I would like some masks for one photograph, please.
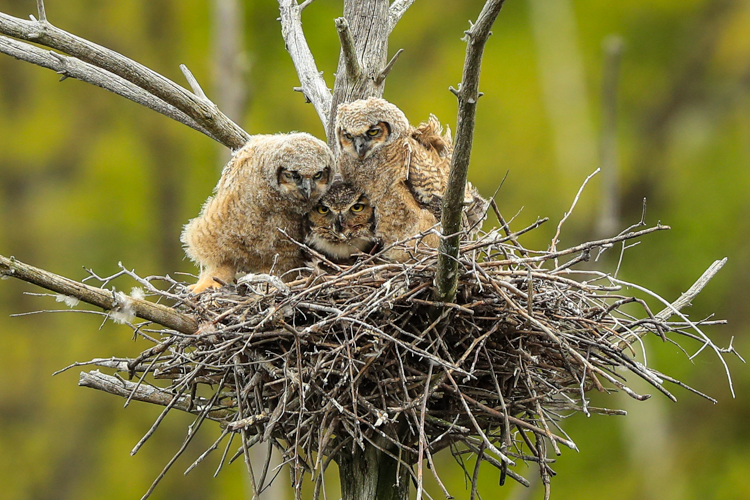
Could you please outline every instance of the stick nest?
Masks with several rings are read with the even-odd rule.
[[[543,223],[544,219],[517,233],[493,231],[462,242],[459,259],[459,285],[455,303],[438,304],[431,301],[437,252],[421,249],[408,264],[383,262],[376,254],[330,273],[316,271],[288,284],[270,276],[252,274],[233,285],[191,297],[175,282],[173,292],[158,292],[149,279],[138,278],[151,292],[182,300],[177,309],[197,317],[201,328],[194,336],[161,329],[156,339],[139,326],[138,331],[156,344],[136,359],[98,360],[97,364],[129,371],[132,381],[116,390],[125,396],[197,413],[199,426],[206,418],[221,422],[222,436],[196,463],[226,440],[223,464],[236,436],[234,459],[261,441],[281,450],[297,487],[309,472],[319,493],[324,470],[336,456],[371,444],[400,461],[417,485],[422,483],[422,461],[448,447],[464,467],[469,454],[500,469],[501,483],[508,476],[528,486],[528,481],[512,468],[520,462],[536,462],[546,487],[552,474],[550,452],[560,455],[559,445],[577,449],[557,423],[573,412],[615,414],[625,413],[590,406],[586,394],[590,389],[606,392],[619,389],[640,400],[648,398],[627,388],[623,374],[630,371],[673,399],[664,382],[685,385],[635,360],[635,349],[648,332],[670,342],[677,334],[691,338],[722,354],[695,323],[689,321],[672,307],[654,315],[643,300],[620,293],[625,283],[608,273],[575,269],[597,252],[665,227],[658,226],[563,250],[530,251],[519,245],[516,236]],[[267,484],[268,463],[261,474],[250,471],[257,491]]]

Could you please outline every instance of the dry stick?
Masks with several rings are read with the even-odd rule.
[[[442,387],[456,394],[461,394],[466,401],[476,406],[489,414],[502,419],[507,417],[508,421],[517,427],[526,429],[538,434],[546,435],[546,431],[528,422],[510,415],[505,415],[504,413],[489,407],[473,398],[463,393],[462,395],[459,390],[447,384],[442,384]],[[575,451],[579,451],[574,442],[552,434],[551,438],[556,441]]]
[[[37,3],[37,7],[39,19],[39,21],[46,22],[47,20],[46,11],[44,3],[44,0],[37,0],[36,3]]]
[[[504,4],[504,0],[487,0],[476,22],[466,33],[467,46],[462,81],[458,91],[452,90],[457,95],[459,108],[456,129],[455,147],[452,155],[450,173],[443,199],[441,219],[443,235],[452,235],[441,238],[435,278],[436,290],[436,300],[440,302],[454,302],[458,279],[458,256],[464,196],[473,139],[477,101],[480,96],[478,89],[481,61],[485,45],[491,33],[490,29]]]
[[[477,457],[471,483],[471,487],[470,500],[475,500],[478,494],[477,492],[479,471],[481,463],[483,460],[485,447],[485,443],[483,441],[479,446],[478,452],[476,453]]]
[[[240,433],[242,448],[247,470],[250,477],[254,498],[258,498],[259,494],[258,489],[252,466],[250,459],[246,428],[241,428]],[[234,377],[236,390],[243,386],[239,382],[238,372],[239,354],[235,354],[233,357],[234,366],[232,372]],[[243,407],[241,394],[237,394],[237,415],[240,420],[243,419]]]
[[[69,77],[91,84],[121,96],[136,103],[144,106],[215,139],[210,132],[186,114],[139,87],[116,75],[80,60],[50,51],[41,49],[33,45],[9,38],[0,35],[0,53],[4,53],[17,59],[50,69],[61,75],[61,81]]]
[[[229,148],[236,149],[244,145],[249,138],[249,134],[219,111],[214,104],[199,97],[174,82],[146,67],[116,52],[76,36],[58,28],[46,21],[27,21],[0,13],[0,33],[22,40],[46,46],[117,75],[185,113],[208,131],[212,137]]]
[[[468,406],[467,402],[470,398],[462,393],[456,382],[448,371],[445,371],[447,377],[450,381],[453,387],[453,391],[459,398],[464,407],[464,408],[476,431],[481,438],[486,447],[496,455],[504,462],[514,465],[516,464],[511,460],[491,443],[484,432],[481,429],[473,414]]]
[[[46,289],[77,298],[87,303],[109,310],[122,310],[131,311],[137,317],[151,321],[185,334],[194,334],[198,329],[198,324],[192,317],[178,312],[169,307],[130,297],[122,293],[94,287],[45,271],[23,263],[13,258],[6,258],[0,254],[0,275],[8,276],[37,285]]]

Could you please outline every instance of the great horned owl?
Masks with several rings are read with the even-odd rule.
[[[371,250],[376,243],[375,232],[375,218],[374,211],[367,196],[360,190],[345,182],[338,175],[326,193],[307,215],[307,234],[305,240],[307,244],[337,263],[344,263],[349,262],[354,254]]]
[[[336,131],[339,149],[338,168],[346,180],[369,194],[378,219],[376,234],[385,245],[430,229],[439,221],[443,195],[449,175],[452,144],[449,131],[443,135],[441,126],[435,117],[415,128],[411,126],[403,112],[393,104],[378,98],[369,98],[340,105],[337,112]],[[474,226],[483,219],[487,204],[472,185],[468,183],[465,195],[467,226]],[[437,246],[438,238],[433,233],[423,240],[430,246]],[[401,260],[406,256],[401,253],[389,256]]]
[[[281,275],[304,264],[303,256],[298,246],[286,238],[278,229],[284,230],[292,239],[301,240],[303,236],[305,215],[317,202],[330,184],[334,170],[334,160],[330,150],[325,143],[306,133],[253,136],[233,157],[224,169],[213,196],[206,201],[199,216],[186,225],[181,237],[189,257],[202,267],[198,283],[192,287],[192,292],[197,293],[209,287],[217,287],[214,277],[230,283],[237,272],[270,273]]]

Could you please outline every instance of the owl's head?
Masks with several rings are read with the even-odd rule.
[[[282,195],[286,199],[307,210],[321,198],[331,184],[334,171],[334,160],[331,151],[324,142],[306,133],[293,133],[284,135],[274,136],[283,138],[273,150],[269,159],[270,165],[268,172],[272,177],[269,181]]]
[[[307,215],[308,233],[305,242],[336,262],[347,259],[356,253],[370,251],[375,241],[375,217],[374,210],[366,195],[352,186],[341,181],[333,183],[328,191]]]
[[[339,105],[337,109],[336,124],[336,131],[340,152],[362,160],[368,157],[382,147],[393,142],[406,135],[410,129],[409,123],[403,112],[395,105],[383,99],[371,97],[367,99],[359,100]]]

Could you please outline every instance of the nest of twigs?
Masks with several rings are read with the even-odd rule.
[[[623,374],[628,370],[674,400],[664,383],[683,384],[635,360],[642,335],[650,333],[672,342],[680,334],[722,353],[698,327],[677,312],[677,305],[654,315],[644,301],[622,293],[625,284],[614,275],[575,267],[597,252],[666,227],[658,226],[563,250],[529,251],[515,237],[543,223],[543,219],[518,233],[496,230],[462,242],[459,258],[459,289],[454,303],[440,304],[431,301],[437,251],[419,251],[409,263],[386,263],[377,255],[362,258],[352,266],[321,272],[330,265],[320,261],[318,270],[288,284],[269,276],[249,276],[230,286],[192,298],[182,291],[179,309],[199,317],[199,332],[188,336],[167,330],[137,359],[108,361],[131,373],[130,398],[147,388],[169,398],[163,403],[220,422],[224,431],[220,439],[196,463],[227,440],[222,461],[243,455],[253,444],[266,442],[280,449],[298,487],[307,472],[320,492],[322,472],[338,454],[373,445],[401,462],[421,488],[423,469],[415,465],[448,447],[463,466],[467,453],[500,469],[502,483],[507,476],[528,486],[528,481],[513,469],[520,462],[536,462],[545,484],[553,473],[548,456],[561,445],[575,449],[575,445],[557,423],[572,412],[619,414],[623,412],[589,406],[586,392],[621,390],[638,400],[648,398],[627,388]],[[255,487],[261,490],[267,482],[267,469],[253,474]],[[151,279],[140,280],[154,293]],[[439,471],[430,468],[440,484]]]

